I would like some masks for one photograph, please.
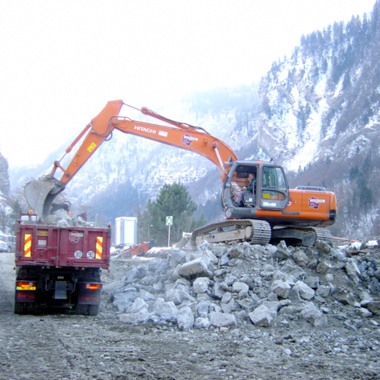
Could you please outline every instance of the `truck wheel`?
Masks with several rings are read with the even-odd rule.
[[[79,315],[87,315],[87,305],[76,305],[75,309],[75,313]]]
[[[26,306],[25,303],[19,302],[15,302],[14,309],[14,313],[17,314],[26,314],[27,312]]]
[[[98,314],[99,310],[99,305],[88,305],[88,315],[92,316],[96,316]]]
[[[75,310],[76,314],[93,316],[97,315],[99,311],[99,305],[88,305],[84,304],[86,305],[77,305]]]

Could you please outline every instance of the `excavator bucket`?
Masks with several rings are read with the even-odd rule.
[[[50,213],[50,208],[56,196],[62,191],[64,187],[62,183],[54,178],[55,177],[48,175],[50,176],[44,176],[37,179],[31,181],[25,185],[24,192],[25,197],[29,210],[31,210],[37,215],[41,218],[48,216]]]

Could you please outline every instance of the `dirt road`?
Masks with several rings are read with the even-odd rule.
[[[192,379],[380,379],[380,328],[374,320],[373,328],[354,329],[343,325],[320,329],[314,328],[291,330],[287,328],[256,328],[248,324],[244,328],[179,331],[171,326],[158,326],[152,325],[136,326],[120,323],[105,293],[99,316],[89,317],[66,314],[36,315],[13,315],[13,287],[14,283],[13,254],[5,253],[0,255],[0,380],[68,379],[73,380],[99,379],[106,380],[149,379],[164,379],[169,380]]]

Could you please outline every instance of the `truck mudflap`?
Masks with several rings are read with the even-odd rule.
[[[99,304],[100,300],[102,285],[101,283],[79,283],[78,286],[78,299],[77,304],[81,305],[85,304],[90,305],[95,305]]]
[[[102,284],[99,282],[79,282],[78,285],[78,296],[77,303],[74,311],[78,314],[89,315],[93,316],[98,314],[100,305]]]

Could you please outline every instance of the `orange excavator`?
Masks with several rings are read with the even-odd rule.
[[[312,246],[317,239],[329,239],[329,231],[324,227],[334,224],[336,217],[336,195],[320,187],[311,187],[305,186],[290,190],[283,167],[272,162],[239,160],[232,148],[222,141],[208,133],[205,129],[172,120],[155,113],[147,108],[138,109],[143,114],[159,120],[166,125],[154,124],[130,119],[119,115],[122,107],[127,105],[121,100],[109,101],[104,109],[84,129],[67,149],[65,154],[59,161],[55,161],[50,175],[30,182],[25,186],[25,197],[29,207],[42,219],[50,214],[55,197],[61,192],[104,141],[108,140],[114,130],[138,136],[197,153],[210,160],[219,168],[222,185],[221,198],[222,206],[226,216],[226,220],[204,226],[192,232],[191,239],[194,246],[203,240],[211,242],[247,241],[256,244],[264,244],[281,240]],[[65,168],[61,163],[64,157],[78,145],[75,155]],[[56,179],[57,171],[62,171],[61,177]]]

